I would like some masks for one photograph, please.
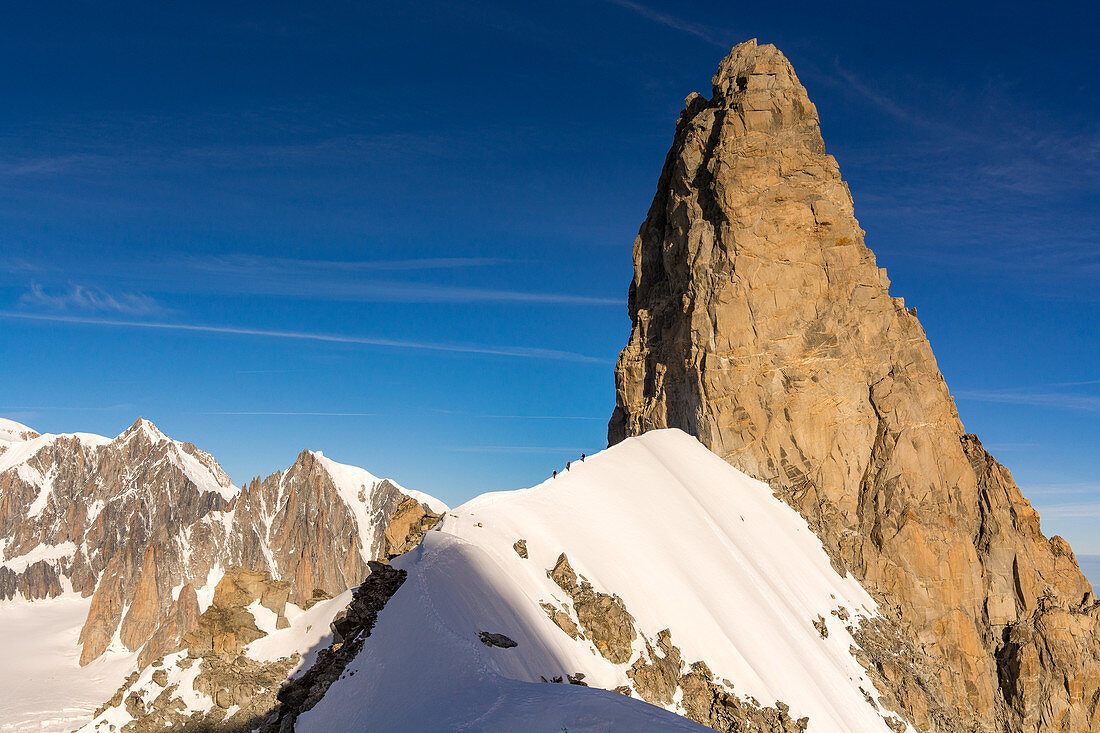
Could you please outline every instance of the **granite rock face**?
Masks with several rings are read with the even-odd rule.
[[[916,314],[889,293],[889,280],[866,245],[836,160],[825,151],[816,110],[788,60],[775,47],[751,41],[738,46],[721,62],[710,97],[688,96],[650,210],[633,247],[635,273],[628,298],[633,331],[616,367],[617,405],[608,429],[611,444],[651,429],[674,427],[686,430],[737,468],[765,482],[809,521],[838,567],[852,572],[882,603],[902,645],[920,657],[920,668],[936,670],[935,695],[904,669],[888,680],[906,718],[921,730],[1100,731],[1100,609],[1065,540],[1042,535],[1038,516],[1008,474],[963,427]]]

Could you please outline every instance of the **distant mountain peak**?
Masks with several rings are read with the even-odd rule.
[[[163,433],[154,423],[142,417],[138,417],[138,419],[127,429],[117,436],[116,440],[121,441],[125,441],[140,436],[149,442],[154,444],[165,441],[171,440],[168,436]]]

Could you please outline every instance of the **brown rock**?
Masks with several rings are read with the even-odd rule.
[[[425,506],[413,498],[407,498],[399,504],[390,517],[384,532],[386,553],[387,557],[395,557],[416,547],[425,534],[438,523],[442,515],[433,513]]]
[[[633,617],[627,612],[621,599],[617,596],[596,591],[588,581],[581,579],[578,583],[578,577],[571,567],[566,556],[563,552],[552,569],[547,571],[547,575],[570,596],[581,629],[585,637],[593,643],[600,654],[613,663],[620,664],[627,662],[632,655],[631,643],[637,636]],[[565,626],[558,624],[565,630]]]
[[[569,614],[551,604],[543,602],[540,605],[547,614],[550,619],[571,638],[575,639],[583,637],[578,627]]]
[[[53,565],[45,561],[39,561],[29,565],[25,569],[18,573],[7,567],[0,566],[0,600],[9,599],[19,595],[29,599],[37,599],[55,597],[63,592],[58,571]]]
[[[120,638],[127,648],[133,650],[140,648],[152,635],[162,615],[162,605],[172,602],[170,596],[164,592],[158,579],[158,570],[164,563],[160,544],[151,544],[146,549],[142,566],[131,600],[131,604],[120,628]]]
[[[149,664],[155,664],[155,660],[183,648],[184,640],[189,634],[198,629],[200,613],[196,591],[191,584],[186,584],[180,591],[179,595],[153,633],[139,655],[138,666],[143,667]]]
[[[211,606],[199,616],[197,628],[184,636],[183,642],[191,657],[204,657],[210,655],[231,659],[237,655],[243,647],[265,635],[256,625],[254,615],[246,608],[256,601],[279,616],[283,615],[289,592],[289,583],[275,581],[265,572],[236,567],[228,569],[216,587]]]
[[[809,725],[809,718],[793,719],[789,713],[789,706],[778,700],[774,707],[761,706],[754,701],[740,698],[719,684],[705,663],[696,661],[679,680],[683,691],[683,704],[686,717],[719,731],[768,731],[772,733],[803,733]]]
[[[669,629],[665,629],[658,633],[657,644],[660,654],[656,652],[650,642],[646,638],[647,656],[638,658],[627,672],[627,676],[631,679],[640,697],[648,702],[664,705],[672,704],[676,690],[679,688],[682,665],[680,650],[671,644],[671,635]]]
[[[821,138],[817,112],[786,58],[776,48],[751,41],[737,46],[718,67],[710,100],[694,93],[686,101],[652,206],[634,244],[634,277],[628,298],[633,330],[616,368],[617,405],[609,426],[610,443],[655,428],[678,427],[696,436],[729,463],[768,484],[809,521],[839,568],[852,571],[894,616],[908,646],[923,655],[919,667],[941,671],[943,700],[921,688],[916,673],[900,675],[889,695],[909,706],[901,712],[921,730],[1090,730],[1096,717],[1100,690],[1095,679],[1098,628],[1089,588],[1065,542],[1043,537],[1037,515],[1006,472],[963,427],[915,313],[889,294],[889,281],[864,243],[847,187]]]

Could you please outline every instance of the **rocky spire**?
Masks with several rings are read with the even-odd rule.
[[[1100,609],[1065,540],[1042,536],[1038,516],[1004,469],[965,431],[915,312],[889,293],[889,280],[866,246],[836,160],[825,152],[816,110],[786,57],[773,46],[749,41],[734,48],[718,67],[711,98],[688,96],[648,214],[633,247],[635,273],[628,300],[633,329],[616,367],[617,405],[608,429],[611,444],[654,428],[677,427],[692,433],[731,464],[766,482],[813,525],[837,565],[855,574],[883,603],[901,645],[916,651],[920,665],[879,664],[877,672],[907,717],[920,730],[1100,731]]]

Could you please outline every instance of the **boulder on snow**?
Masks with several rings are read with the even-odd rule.
[[[487,646],[493,647],[508,648],[516,647],[518,643],[507,636],[502,634],[479,631],[479,638],[481,642]]]

